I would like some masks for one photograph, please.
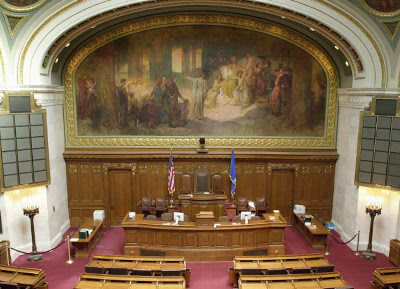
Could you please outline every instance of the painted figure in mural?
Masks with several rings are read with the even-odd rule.
[[[221,85],[224,79],[223,78],[221,73],[218,73],[217,78],[214,80],[212,88],[207,91],[207,97],[205,102],[205,106],[210,107],[215,107],[217,104],[216,100],[218,95],[221,93]]]
[[[162,78],[158,78],[160,79],[157,79],[156,84],[152,91],[150,95],[150,100],[152,101],[155,112],[154,118],[155,117],[153,125],[159,125],[161,122],[162,116],[162,112],[161,105],[163,93],[164,93],[161,87],[163,81]]]
[[[165,77],[163,77],[161,87],[163,92],[161,104],[162,112],[162,118],[161,122],[166,124],[167,123],[169,122],[169,97],[166,93],[166,88],[168,84],[168,79]]]
[[[281,116],[282,113],[284,117],[288,117],[290,106],[289,108],[291,97],[290,93],[291,89],[291,81],[286,68],[281,68],[278,76],[275,82],[275,86],[272,95],[272,102],[273,114],[276,116]]]
[[[311,101],[311,121],[315,124],[317,124],[323,114],[323,96],[325,95],[326,91],[326,82],[322,81],[320,76],[318,74],[314,79],[314,80],[311,87],[312,94],[313,93]]]
[[[238,63],[236,56],[232,56],[231,58],[231,62],[229,65],[222,67],[222,74],[225,79],[223,83],[221,85],[221,89],[225,95],[232,99],[233,97],[233,92],[236,88],[237,86],[237,82],[234,78],[236,77],[238,71],[242,70],[242,68]]]
[[[247,75],[252,75],[256,68],[256,61],[254,57],[253,57],[249,51],[246,52],[246,57],[243,64],[243,72]]]
[[[117,93],[119,104],[119,112],[118,117],[120,125],[125,126],[128,124],[127,118],[128,112],[128,98],[127,85],[127,81],[125,78],[121,78],[119,84],[117,84]]]
[[[174,75],[171,79],[170,83],[167,84],[165,92],[166,94],[169,98],[169,127],[173,127],[173,128],[181,125],[180,123],[180,119],[181,111],[179,107],[178,99],[180,98],[184,101],[186,101],[181,94],[176,84],[176,78]]]
[[[244,108],[249,106],[250,104],[250,98],[248,89],[247,80],[245,76],[243,71],[238,71],[237,76],[237,78],[238,84],[233,93],[236,104],[241,106]]]
[[[78,118],[82,120],[86,119],[86,106],[88,95],[87,80],[87,76],[85,72],[82,76],[77,79],[77,83],[79,91],[78,94],[78,100],[79,104],[78,109]]]
[[[97,91],[95,86],[96,86],[95,82],[93,78],[88,78],[87,81],[87,87],[88,93],[86,109],[86,117],[94,121],[95,116],[96,112],[97,96]]]
[[[191,90],[191,94],[193,106],[193,114],[194,118],[200,120],[204,118],[204,102],[206,98],[207,94],[207,83],[205,79],[204,78],[204,73],[200,72],[198,77],[197,78],[185,77],[185,79],[188,79],[190,83]]]
[[[129,126],[133,128],[138,126],[139,125],[140,109],[139,102],[136,98],[134,94],[135,93],[130,93],[129,96],[128,104],[129,108],[129,119],[130,117]]]

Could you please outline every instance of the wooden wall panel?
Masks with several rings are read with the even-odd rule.
[[[235,198],[231,200],[229,173],[231,158],[230,150],[218,150],[214,153],[210,150],[208,154],[200,154],[194,153],[189,149],[174,152],[174,158],[176,191],[173,196],[176,200],[180,190],[180,174],[185,173],[193,173],[193,187],[196,171],[207,170],[210,176],[214,173],[221,173],[223,181],[223,189],[228,198],[228,202],[235,202],[237,198],[242,197],[255,201],[257,197],[265,196],[270,210],[273,210],[282,193],[290,182],[283,179],[274,181],[274,175],[290,173],[293,182],[292,199],[292,205],[297,204],[305,205],[308,212],[316,212],[326,220],[331,220],[335,166],[338,156],[336,151],[317,150],[313,151],[268,151],[245,149],[235,151],[237,186]],[[120,169],[131,170],[131,201],[127,200],[130,204],[121,210],[139,211],[138,207],[142,197],[150,197],[154,199],[158,197],[169,198],[167,186],[169,151],[145,149],[119,152],[74,150],[64,152],[67,169],[68,195],[71,223],[84,222],[86,217],[91,217],[94,209],[105,209],[106,217],[104,225],[108,227],[111,223],[110,217],[111,213],[110,208],[114,193],[110,189],[107,175],[109,170]],[[209,209],[205,207],[196,209]]]

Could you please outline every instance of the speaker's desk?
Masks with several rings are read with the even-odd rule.
[[[265,220],[255,221],[250,221],[247,225],[243,223],[215,223],[217,226],[196,226],[196,222],[183,222],[178,225],[174,225],[170,222],[143,220],[143,214],[137,214],[135,219],[129,219],[127,214],[121,223],[124,230],[125,240],[124,253],[128,255],[140,255],[161,253],[161,255],[172,256],[183,256],[185,260],[190,262],[197,261],[231,261],[235,256],[239,256],[249,251],[255,251],[259,252],[265,250],[268,254],[277,255],[285,254],[284,239],[284,231],[287,226],[287,221],[281,214],[278,221],[270,221],[270,217],[274,214],[264,214]]]
[[[224,194],[202,193],[195,193],[191,194],[182,194],[177,197],[180,201],[183,213],[188,216],[190,221],[195,221],[196,215],[201,211],[213,211],[215,218],[215,222],[220,218],[218,217],[225,215],[225,205],[227,201],[227,196]]]

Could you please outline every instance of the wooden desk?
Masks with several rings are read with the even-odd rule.
[[[101,255],[95,254],[87,265],[100,266],[108,270],[108,268],[112,266],[121,267],[126,267],[130,271],[137,269],[150,269],[156,275],[161,275],[162,270],[179,270],[184,277],[187,284],[191,281],[190,280],[191,273],[190,269],[186,267],[186,262],[184,257],[161,257],[139,256],[115,255]]]
[[[31,288],[45,288],[46,283],[45,279],[45,275],[44,271],[40,269],[20,267],[14,266],[0,266],[0,281],[5,282],[12,282],[17,283],[23,288],[30,286]]]
[[[400,268],[394,267],[391,267],[387,268],[377,268],[374,272],[373,274],[374,278],[372,282],[371,283],[371,288],[378,289],[383,288],[387,288],[391,285],[395,285],[400,283]]]
[[[213,211],[215,219],[216,222],[219,218],[219,217],[225,215],[225,204],[227,203],[227,199],[226,195],[222,194],[215,194],[211,193],[207,194],[201,193],[196,193],[192,194],[182,194],[177,197],[181,201],[182,212],[190,218],[188,219],[192,221],[196,220],[196,215],[201,211]]]
[[[80,229],[91,229],[95,228],[88,238],[84,239],[79,239],[79,231],[76,232],[71,239],[71,243],[75,246],[75,258],[88,258],[103,234],[103,229],[102,225],[104,220],[95,220],[95,221],[91,218],[86,221]]]
[[[147,276],[113,275],[99,274],[95,274],[83,273],[78,282],[74,287],[74,289],[142,289],[146,288],[153,289],[165,288],[172,289],[182,289],[186,288],[185,281],[183,277],[165,277]]]
[[[325,245],[326,241],[329,231],[324,225],[314,218],[312,218],[311,225],[315,225],[315,228],[311,228],[304,224],[304,214],[296,214],[295,212],[293,224],[299,231],[304,237],[314,250],[325,249]]]
[[[10,244],[9,241],[1,241],[0,244],[0,265],[8,266],[11,262],[10,248]],[[7,259],[9,258],[10,260]]]
[[[275,256],[236,256],[233,261],[233,270],[230,271],[230,280],[231,284],[237,284],[238,279],[240,274],[244,268],[260,268],[262,272],[267,273],[269,269],[284,268],[290,271],[294,268],[309,267],[314,270],[315,270],[317,266],[326,265],[331,265],[326,259],[324,254],[320,253],[314,254],[287,255]]]
[[[231,261],[236,256],[240,256],[246,251],[263,250],[267,250],[268,254],[277,255],[281,255],[285,253],[284,240],[284,229],[288,226],[285,219],[281,214],[279,220],[274,222],[269,221],[272,214],[264,214],[265,220],[255,221],[251,221],[246,225],[242,223],[215,223],[220,225],[214,227],[200,226],[196,226],[195,222],[183,222],[178,225],[172,225],[171,223],[160,221],[151,221],[143,220],[143,214],[137,214],[135,219],[129,219],[127,214],[121,223],[124,230],[125,240],[124,253],[128,255],[133,255],[140,256],[143,251],[161,252],[168,256],[183,256],[186,261]]]
[[[280,275],[273,275],[241,276],[239,280],[239,289],[281,289],[300,288],[305,289],[330,288],[343,287],[348,286],[346,282],[342,279],[341,275],[337,271],[332,273],[308,274]]]

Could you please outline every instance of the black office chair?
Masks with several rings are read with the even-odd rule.
[[[243,268],[241,272],[241,275],[261,275],[262,273],[261,268],[254,268],[248,267],[250,268]]]
[[[268,275],[284,275],[288,274],[288,272],[286,268],[270,268],[272,269],[268,269],[266,273]]]
[[[164,270],[162,270],[161,273],[162,276],[182,276],[182,272],[180,270],[166,269]]]
[[[138,276],[153,276],[153,273],[151,269],[134,269],[133,271],[132,269],[131,275]]]
[[[85,272],[88,273],[105,274],[105,271],[104,267],[99,266],[85,265]]]
[[[310,267],[300,267],[298,268],[292,268],[291,273],[292,274],[309,274],[313,273]]]
[[[334,268],[335,266],[331,264],[332,265],[321,265],[316,267],[315,272],[316,273],[333,272],[334,272]]]
[[[127,267],[120,267],[112,266],[108,268],[108,273],[112,275],[128,275],[128,271]]]
[[[7,282],[3,281],[5,282],[0,282],[0,288],[3,289],[20,289],[20,285],[17,283],[11,282]]]

